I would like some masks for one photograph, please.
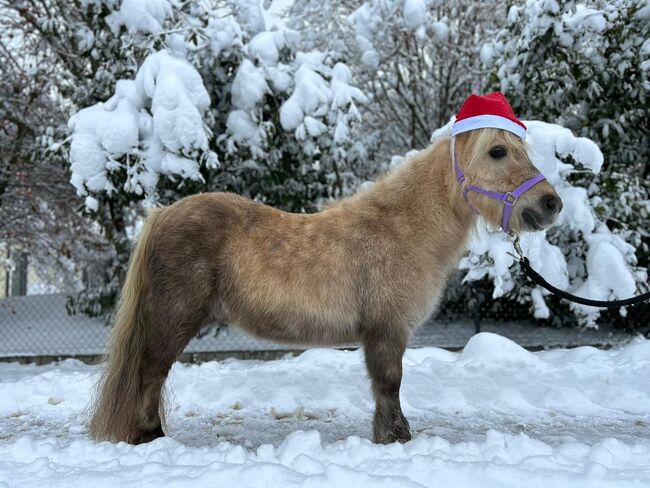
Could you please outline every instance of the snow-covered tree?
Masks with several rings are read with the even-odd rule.
[[[525,121],[531,159],[557,191],[564,204],[564,208],[556,225],[546,231],[522,234],[522,247],[533,268],[539,270],[550,283],[562,289],[567,289],[578,295],[603,300],[626,298],[633,295],[647,280],[647,270],[638,267],[634,248],[619,235],[612,232],[594,209],[586,188],[572,182],[572,174],[585,168],[595,173],[601,171],[603,156],[596,144],[589,139],[575,136],[566,128],[542,122]],[[503,232],[490,232],[480,222],[477,234],[471,242],[469,255],[461,260],[460,269],[465,270],[464,281],[469,282],[487,279],[493,284],[492,299],[506,297],[530,309],[537,319],[550,319],[552,308],[556,317],[564,317],[564,323],[577,322],[588,325],[594,325],[602,310],[596,308],[559,302],[540,287],[527,284],[524,276],[520,271],[509,240]]]
[[[171,0],[0,1],[2,62],[8,73],[0,82],[10,96],[2,97],[2,147],[20,147],[0,156],[0,194],[8,188],[9,174],[21,200],[12,197],[14,216],[33,231],[73,219],[70,230],[83,219],[73,211],[83,202],[83,216],[96,224],[80,239],[67,239],[62,231],[46,245],[69,242],[81,249],[66,252],[96,258],[96,286],[81,296],[76,308],[97,312],[112,305],[126,268],[130,245],[145,206],[164,204],[199,191],[230,190],[291,211],[314,211],[322,201],[348,193],[387,166],[391,156],[427,146],[432,129],[444,125],[469,93],[498,88],[506,92],[519,115],[568,127],[577,137],[557,126],[531,123],[533,158],[561,192],[567,206],[561,224],[543,235],[529,236],[524,243],[535,265],[557,285],[600,298],[619,297],[642,283],[648,256],[648,138],[647,101],[650,48],[647,4],[639,0],[564,2],[529,0],[508,10],[498,2],[443,2],[439,0],[333,0],[289,2],[291,9],[281,22],[255,0],[216,0],[212,2],[178,2]],[[494,301],[540,317],[575,317],[592,324],[598,313],[561,304],[534,287],[514,287],[515,262],[501,252],[506,245],[501,236],[482,232],[462,266],[465,278],[481,285]],[[26,201],[16,177],[25,173],[25,167],[62,206],[42,197]],[[28,52],[29,70],[14,69],[15,45]],[[474,291],[467,287],[452,290],[451,299],[464,304]],[[597,273],[601,262],[618,271],[619,283]],[[60,187],[68,171],[80,200]],[[61,143],[69,135],[70,167],[59,164],[67,156]],[[39,218],[21,218],[28,208],[39,208]],[[10,199],[0,196],[3,213]],[[602,155],[585,137],[599,143]],[[15,31],[22,39],[8,44]],[[102,239],[110,241],[110,249],[102,248]]]
[[[121,258],[118,276],[123,274],[128,254],[129,228],[134,226],[140,203],[147,205],[166,204],[186,195],[202,191],[230,190],[290,211],[314,211],[321,201],[346,194],[373,170],[367,167],[363,146],[356,142],[353,131],[359,118],[358,105],[367,101],[364,93],[354,86],[350,70],[336,53],[314,50],[302,51],[299,33],[275,24],[255,1],[221,2],[217,5],[179,4],[165,0],[138,2],[124,0],[118,5],[111,2],[112,11],[105,16],[107,38],[115,37],[121,45],[147,46],[148,53],[133,76],[116,80],[111,97],[78,111],[69,121],[71,134],[70,157],[73,183],[91,215],[119,216],[108,221],[119,233],[106,232]],[[108,66],[113,59],[99,56],[97,62]],[[119,279],[108,290],[114,297],[119,285]]]
[[[500,2],[491,1],[477,2],[466,0],[455,2],[445,2],[441,0],[366,0],[360,4],[343,0],[309,1],[294,2],[292,25],[310,38],[314,46],[324,47],[343,53],[361,86],[371,99],[362,111],[364,136],[377,142],[377,160],[388,161],[392,155],[403,154],[412,149],[427,147],[432,131],[446,123],[469,93],[480,91],[487,71],[479,61],[480,45],[505,22],[505,11]]]
[[[650,55],[650,7],[644,1],[624,0],[615,3],[600,1],[591,2],[528,0],[524,5],[510,7],[507,25],[494,40],[481,48],[481,59],[493,71],[491,87],[505,92],[517,112],[523,116],[558,123],[578,135],[597,142],[603,154],[578,150],[585,144],[564,136],[546,149],[546,157],[558,167],[551,167],[537,159],[544,174],[561,175],[559,190],[566,205],[560,225],[548,232],[549,243],[538,241],[545,246],[558,246],[555,251],[531,252],[540,256],[538,264],[543,274],[558,278],[556,284],[567,286],[576,293],[601,299],[629,296],[646,288],[650,207],[648,177],[650,157],[648,110]],[[509,260],[498,262],[492,249],[497,249],[498,236],[485,237],[462,264],[468,271],[467,280],[489,277],[493,284],[494,297],[515,293],[519,301],[533,303],[536,317],[545,318],[550,314],[539,288],[513,288],[507,271],[515,269]],[[571,310],[585,323],[593,324],[601,310],[571,305]],[[571,315],[562,312],[567,305],[550,301],[556,321],[572,322]],[[534,123],[530,132],[530,142],[538,154],[536,137],[543,131]],[[542,259],[560,257],[558,247],[565,256],[554,265]]]
[[[0,9],[7,27],[2,34],[17,32],[19,36],[5,52],[30,65],[27,76],[31,83],[41,83],[34,90],[49,105],[37,112],[33,105],[28,114],[47,113],[48,124],[34,123],[34,135],[23,139],[33,147],[28,151],[35,161],[52,163],[62,168],[59,178],[44,178],[41,183],[61,184],[66,190],[54,193],[63,203],[63,207],[76,218],[84,202],[62,182],[69,179],[70,170],[65,142],[68,136],[67,119],[78,108],[96,103],[109,97],[113,90],[116,80],[132,76],[139,63],[151,50],[155,39],[130,35],[127,29],[121,29],[120,17],[122,9],[137,13],[138,21],[154,30],[156,18],[162,18],[155,2],[125,1],[121,6],[111,0],[72,2],[61,0],[0,0]],[[85,267],[86,282],[95,284],[82,292],[70,304],[72,310],[99,314],[111,306],[128,258],[129,242],[126,231],[134,213],[119,203],[95,213],[90,221],[86,212],[83,224],[63,239],[68,247],[75,246],[68,254]],[[39,235],[45,240],[59,234],[41,231]],[[14,114],[23,113],[16,107],[9,107],[8,112]]]
[[[62,101],[62,75],[66,70],[61,60],[66,53],[51,46],[46,39],[49,32],[57,28],[44,21],[45,6],[29,2],[11,2],[1,1],[0,6],[0,62],[2,69],[0,80],[0,177],[0,241],[8,246],[14,256],[27,251],[30,262],[39,272],[56,271],[57,283],[70,291],[78,284],[78,277],[87,263],[105,259],[110,252],[102,238],[92,231],[90,222],[78,213],[80,203],[70,185],[66,151],[56,142],[65,138],[66,105]],[[50,7],[57,8],[53,2]]]

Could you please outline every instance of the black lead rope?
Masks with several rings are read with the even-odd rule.
[[[522,257],[519,262],[520,266],[523,271],[533,282],[560,297],[567,300],[584,305],[603,308],[614,308],[636,304],[650,299],[650,291],[637,296],[625,299],[619,300],[603,301],[590,299],[573,295],[565,291],[558,289],[549,283],[531,267],[528,258]]]
[[[542,287],[561,298],[577,303],[588,306],[603,308],[616,308],[624,306],[633,305],[650,299],[650,291],[637,296],[624,299],[607,301],[595,300],[577,296],[557,288],[549,283],[538,273],[531,267],[528,258],[524,256],[519,241],[519,236],[515,233],[509,231],[508,235],[511,239],[516,252],[519,257],[519,263],[522,270],[527,277],[536,284]]]

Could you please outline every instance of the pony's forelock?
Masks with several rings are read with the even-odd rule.
[[[470,164],[483,158],[488,152],[493,145],[497,135],[501,134],[510,150],[514,150],[525,156],[528,148],[525,141],[510,132],[494,128],[484,128],[472,131],[469,134],[468,144],[471,149],[469,156],[469,160]]]

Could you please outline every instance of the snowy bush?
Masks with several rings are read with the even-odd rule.
[[[69,125],[72,132],[70,155],[72,176],[71,181],[80,195],[86,195],[86,206],[93,211],[98,211],[98,201],[90,195],[104,193],[109,196],[116,191],[124,191],[141,195],[150,195],[155,192],[160,174],[173,175],[194,180],[203,180],[197,160],[201,156],[209,158],[208,146],[209,130],[202,119],[210,103],[210,98],[197,71],[186,61],[173,56],[164,50],[147,57],[134,80],[119,80],[116,86],[116,94],[106,102],[81,110],[70,119]],[[124,181],[116,181],[108,175],[123,169]]]
[[[503,3],[492,0],[481,2],[466,0],[451,2],[439,0],[368,0],[355,4],[341,0],[305,0],[294,3],[292,25],[302,30],[317,48],[334,50],[343,54],[364,91],[370,95],[371,100],[363,109],[363,137],[372,141],[379,161],[387,161],[393,154],[405,154],[409,149],[426,147],[433,129],[445,124],[469,93],[480,91],[487,71],[479,61],[480,44],[489,39],[488,33],[504,24]]]
[[[97,211],[97,196],[122,191],[157,200],[159,178],[166,175],[176,182],[176,197],[183,195],[183,179],[202,183],[201,189],[230,189],[295,210],[313,207],[317,200],[345,193],[355,178],[348,166],[352,127],[359,117],[356,105],[365,102],[366,96],[353,85],[349,68],[323,51],[300,52],[298,34],[288,30],[263,30],[252,35],[233,17],[221,18],[208,12],[193,13],[197,15],[185,28],[192,33],[200,33],[200,41],[191,41],[176,35],[164,38],[168,48],[148,55],[133,80],[117,80],[114,94],[108,101],[81,110],[70,119],[72,181],[80,194],[85,195],[88,208]],[[131,31],[141,27],[148,33],[160,31],[156,23],[131,21],[124,3],[116,15]],[[174,12],[162,8],[154,9],[160,22],[163,14]],[[195,30],[195,23],[203,20],[203,28]]]
[[[112,235],[123,269],[129,252],[128,228],[134,224],[140,205],[167,204],[187,195],[203,191],[232,191],[290,211],[315,211],[322,201],[347,194],[371,172],[363,145],[356,141],[355,130],[360,117],[358,107],[368,99],[354,84],[351,71],[338,54],[315,49],[303,50],[300,34],[274,21],[256,1],[227,1],[214,6],[175,3],[164,0],[141,2],[124,1],[108,5],[104,35],[125,46],[136,44],[145,48],[144,58],[133,76],[115,80],[111,96],[78,111],[69,120],[71,180],[92,216],[118,215],[103,229]],[[109,65],[112,59],[108,53],[98,61]],[[120,284],[112,283],[110,295],[114,296]]]
[[[94,0],[75,3],[48,0],[46,10],[38,0],[26,0],[3,7],[1,41],[11,49],[19,44],[26,51],[17,58],[33,75],[26,84],[21,66],[2,54],[8,72],[1,82],[7,93],[2,110],[9,128],[0,137],[17,152],[3,155],[1,170],[20,183],[27,154],[44,165],[34,180],[57,181],[57,185],[33,185],[8,207],[6,195],[0,201],[10,226],[0,224],[1,238],[24,222],[23,243],[36,242],[50,254],[95,256],[101,289],[86,296],[89,310],[111,306],[124,274],[134,229],[145,205],[166,204],[200,191],[228,190],[292,211],[314,211],[322,201],[350,193],[356,186],[387,167],[389,155],[427,146],[431,130],[445,123],[469,93],[500,89],[508,95],[517,113],[532,120],[545,120],[570,129],[577,138],[555,126],[531,125],[531,136],[538,163],[570,204],[561,224],[544,235],[528,236],[524,244],[553,282],[596,297],[614,296],[610,276],[597,278],[597,263],[620,270],[616,293],[627,291],[633,280],[638,289],[650,255],[649,151],[647,105],[650,65],[649,8],[643,0],[589,1],[528,0],[509,9],[497,1],[367,0],[353,4],[343,0],[295,1],[281,21],[264,7],[277,11],[286,3],[251,0],[219,0],[207,3],[166,0]],[[537,289],[513,286],[511,258],[498,251],[505,244],[499,235],[485,235],[462,265],[475,288],[453,298],[463,306],[485,283],[487,296],[516,297],[502,309],[534,307],[535,315],[594,321],[594,312],[559,304]],[[68,135],[73,188],[85,201],[84,214],[61,226],[79,206],[73,195],[57,190],[66,177],[62,164]],[[593,147],[582,138],[596,142],[605,157],[600,169]],[[89,231],[71,248],[69,235],[80,235],[79,224]],[[51,187],[47,202],[38,201],[44,187]],[[32,239],[34,230],[52,238]],[[13,96],[26,90],[30,97]]]
[[[553,285],[578,295],[600,300],[620,299],[634,295],[647,279],[647,271],[638,267],[634,247],[610,230],[592,206],[587,189],[572,183],[571,176],[585,168],[595,173],[601,171],[603,156],[597,145],[589,139],[575,136],[566,128],[538,121],[525,121],[531,160],[556,190],[565,205],[555,226],[545,231],[521,234],[522,247],[533,268],[537,270]],[[483,221],[479,220],[476,233],[470,241],[470,253],[460,261],[459,268],[464,271],[464,283],[487,279],[493,284],[492,298],[510,297],[519,303],[530,306],[535,318],[548,319],[551,314],[547,300],[548,292],[540,287],[526,284],[526,279],[520,271],[511,243],[503,231],[491,232]],[[602,310],[571,303],[570,309],[579,323],[594,326]],[[438,137],[449,132],[448,126],[433,135]]]
[[[597,217],[596,226],[599,233],[609,235],[613,232],[614,247],[626,249],[624,256],[636,252],[640,268],[647,269],[650,256],[650,130],[647,104],[650,99],[650,6],[646,0],[593,1],[589,2],[529,0],[522,5],[510,7],[507,26],[491,42],[484,45],[481,52],[482,61],[493,71],[491,88],[502,90],[510,99],[516,112],[526,117],[554,122],[596,142],[604,155],[604,165],[598,175],[576,172],[571,176],[572,183],[587,190],[580,198],[587,198]],[[580,242],[590,234],[581,229],[575,240],[565,240],[577,257],[583,255]],[[608,263],[602,250],[599,260],[588,258],[606,268]],[[588,283],[583,290],[595,290]],[[626,289],[630,289],[630,282],[625,277]],[[622,246],[623,240],[630,245]]]

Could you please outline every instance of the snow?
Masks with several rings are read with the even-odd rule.
[[[132,33],[139,32],[155,34],[159,33],[162,29],[162,25],[164,21],[172,16],[172,3],[168,0],[122,0],[119,9],[108,16],[107,21],[115,33],[119,26],[123,25]]]
[[[560,182],[559,173],[571,167],[558,161],[557,156],[564,157],[570,156],[579,164],[596,173],[601,170],[604,160],[602,153],[596,144],[589,139],[582,137],[576,137],[569,129],[553,124],[537,121],[523,121],[527,128],[527,135],[526,140],[532,149],[531,158],[537,166],[552,184]]]
[[[650,20],[650,4],[648,5],[642,6],[634,15],[637,19]]]
[[[337,125],[335,131],[335,141],[342,142],[347,135],[349,120],[358,119],[358,113],[354,103],[365,103],[367,99],[361,90],[351,85],[351,73],[348,67],[342,63],[337,63],[331,68],[324,64],[326,54],[314,51],[309,53],[299,52],[296,57],[297,68],[294,75],[294,88],[292,94],[283,104],[280,111],[280,120],[282,128],[286,131],[295,131],[296,138],[300,140],[308,136],[317,137],[324,133],[327,127],[321,120],[326,116],[333,117]]]
[[[365,51],[362,55],[361,60],[364,65],[371,68],[377,69],[379,65],[381,58],[379,54],[376,50],[373,49]]]
[[[297,45],[299,37],[298,33],[294,31],[283,29],[284,30],[268,31],[261,32],[251,39],[248,45],[248,52],[250,56],[261,61],[268,66],[274,66],[278,64],[279,58],[279,51],[288,45]]]
[[[208,132],[203,121],[203,115],[210,105],[210,98],[196,69],[185,60],[171,55],[166,51],[159,51],[148,56],[138,71],[134,80],[121,80],[117,83],[114,96],[105,103],[100,103],[81,110],[70,118],[69,125],[72,135],[70,151],[71,169],[71,181],[79,195],[104,191],[110,194],[115,190],[108,177],[108,173],[126,164],[128,176],[125,189],[139,194],[152,192],[158,181],[158,174],[177,174],[189,179],[202,179],[198,163],[190,157],[196,150],[206,150],[208,146]],[[96,200],[86,200],[91,210],[95,207]],[[126,163],[118,162],[126,155]],[[131,163],[131,156],[136,162]]]
[[[186,61],[169,55],[166,51],[161,51],[147,57],[136,75],[135,82],[138,92],[150,98],[154,129],[166,149],[173,152],[181,150],[189,151],[195,148],[205,149],[207,145],[207,137],[203,128],[202,113],[210,106],[210,98],[196,69]]]
[[[231,0],[230,4],[234,7],[238,22],[249,33],[253,35],[262,31],[266,28],[266,24],[262,4],[259,0]]]
[[[375,445],[368,441],[373,405],[361,351],[310,350],[301,355],[268,362],[231,360],[193,365],[175,364],[168,382],[169,402],[167,419],[169,436],[141,446],[92,442],[88,439],[82,416],[98,369],[72,360],[45,366],[0,363],[0,481],[12,486],[166,486],[363,486],[545,487],[608,487],[647,486],[650,480],[650,442],[648,436],[650,401],[647,380],[650,370],[650,341],[638,340],[622,348],[604,351],[588,347],[531,353],[499,335],[484,333],[474,336],[460,354],[434,348],[408,349],[404,359],[404,378],[401,394],[403,409],[411,424],[415,439],[406,444]]]
[[[308,134],[313,137],[317,137],[324,133],[327,129],[327,126],[318,120],[307,115],[304,119],[304,124]]]
[[[575,29],[582,26],[599,33],[605,30],[607,26],[607,22],[604,16],[600,11],[578,4],[575,11],[569,14],[563,15],[563,22],[571,29]]]
[[[227,121],[227,129],[232,134],[235,141],[239,142],[243,140],[251,140],[255,138],[258,132],[258,125],[256,124],[248,113],[242,110],[235,110],[229,113]]]
[[[231,90],[231,94],[233,106],[239,109],[251,111],[259,103],[265,94],[269,92],[269,88],[265,78],[263,70],[254,66],[250,60],[244,59],[241,63],[234,78]]]
[[[322,62],[322,59],[309,59],[302,55],[298,61],[301,65],[296,72],[295,77],[295,87],[293,93],[286,102],[282,105],[280,113],[280,119],[283,129],[287,131],[297,129],[303,121],[306,115],[314,115],[326,104],[330,101],[330,91],[327,83],[319,73],[313,68]]]
[[[587,192],[585,188],[575,187],[558,188],[558,193],[562,200],[564,205],[564,209],[561,213],[558,220],[558,225],[565,225],[573,229],[579,230],[584,235],[588,235],[595,229],[596,225],[594,216],[589,204],[589,200]]]
[[[586,264],[588,271],[588,278],[576,291],[577,295],[586,296],[599,300],[625,299],[634,296],[636,291],[636,281],[633,274],[626,265],[626,254],[634,254],[634,248],[602,226],[598,231],[588,236],[587,241],[589,245]],[[591,308],[572,303],[573,308],[581,309],[582,313],[595,319],[599,315]]]
[[[499,232],[492,232],[484,225],[478,225],[476,234],[470,241],[470,254],[460,260],[459,269],[468,271],[463,281],[468,282],[479,280],[485,277],[490,278],[494,285],[493,298],[498,298],[504,296],[513,291],[516,285],[511,268],[517,264],[517,259],[512,252],[512,244]],[[565,259],[560,249],[546,240],[545,232],[521,234],[521,246],[531,265],[534,269],[543,270],[544,277],[553,285],[559,288],[564,289],[568,287],[568,273]],[[533,289],[536,293],[531,296],[535,307],[533,315],[537,318],[548,318],[548,310],[545,305],[543,298],[547,292],[541,289]]]
[[[492,44],[487,43],[483,44],[480,50],[479,57],[481,61],[484,65],[489,65],[494,57],[494,53],[495,49]]]
[[[249,54],[254,57],[260,60],[267,65],[276,65],[279,59],[279,47],[276,42],[277,32],[264,31],[258,34],[252,39],[248,45]]]
[[[440,21],[432,22],[431,26],[437,38],[442,42],[446,42],[449,36],[449,27],[447,23]]]
[[[493,281],[494,285],[493,297],[496,298],[505,295],[515,287],[514,281],[508,278],[510,274],[510,268],[515,262],[515,258],[508,253],[512,252],[510,242],[498,233],[490,232],[486,226],[481,225],[477,227],[477,232],[470,241],[470,254],[462,258],[459,264],[459,269],[468,271],[463,280],[467,282],[479,280],[487,276]],[[489,256],[488,261],[480,258],[485,255]]]
[[[86,196],[84,203],[85,205],[90,211],[95,212],[98,210],[99,206],[98,200],[90,196]]]
[[[421,26],[426,21],[427,6],[425,0],[407,0],[404,2],[403,13],[404,20],[407,27],[414,30]]]
[[[240,26],[232,17],[219,18],[210,18],[206,30],[206,35],[209,39],[209,45],[213,56],[217,58],[222,55],[228,54],[234,49],[241,47],[243,34]]]
[[[356,34],[355,41],[361,54],[361,63],[367,67],[375,69],[379,66],[380,57],[379,53],[374,47],[373,42],[375,34],[380,28],[382,21],[382,17],[379,6],[366,1],[364,4],[349,15],[348,21],[354,28]]]

